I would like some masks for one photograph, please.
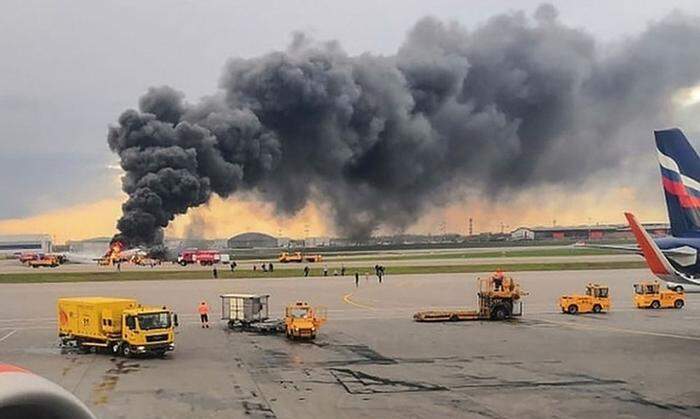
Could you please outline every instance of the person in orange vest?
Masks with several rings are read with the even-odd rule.
[[[202,328],[209,328],[208,318],[209,308],[208,303],[207,305],[206,301],[202,301],[199,305],[198,307],[198,311],[200,315],[200,319],[202,324]]]
[[[504,273],[503,272],[500,268],[498,268],[491,278],[493,283],[494,289],[495,291],[499,291],[503,290],[503,284],[505,277]]]

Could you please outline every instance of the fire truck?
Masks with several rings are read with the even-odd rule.
[[[203,266],[210,266],[218,263],[225,262],[229,255],[222,256],[219,251],[213,250],[185,250],[179,255],[177,261],[180,265],[185,266],[198,263]]]

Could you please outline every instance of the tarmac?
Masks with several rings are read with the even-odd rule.
[[[639,310],[632,304],[632,283],[651,277],[647,270],[614,270],[606,271],[528,272],[513,274],[530,294],[525,301],[525,314],[521,319],[504,322],[415,323],[411,316],[418,309],[475,306],[475,274],[389,275],[380,285],[374,276],[356,286],[352,277],[155,281],[2,285],[0,296],[0,361],[24,367],[60,384],[81,399],[101,418],[331,418],[482,417],[486,418],[595,417],[700,417],[700,294],[688,294],[686,307],[680,310]],[[164,359],[115,357],[103,354],[61,353],[56,341],[56,298],[81,295],[136,297],[146,304],[167,304],[179,313],[181,322],[176,339],[177,348]],[[217,319],[220,293],[269,293],[273,316],[279,316],[285,304],[301,299],[328,308],[329,320],[313,343],[291,342],[280,336],[267,336],[228,331],[223,323],[215,320],[211,329],[201,329],[196,316],[196,303],[205,298],[212,308],[212,319]],[[582,292],[587,281],[609,284],[614,305],[610,313],[571,316],[562,314],[556,304],[559,294]]]

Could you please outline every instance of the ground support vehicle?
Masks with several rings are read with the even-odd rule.
[[[315,308],[304,302],[297,302],[286,307],[284,319],[269,318],[269,295],[245,294],[221,294],[222,308],[221,319],[226,320],[229,328],[233,330],[244,331],[266,334],[285,333],[288,338],[295,339],[314,339],[319,329],[325,322],[327,318],[325,308]]]
[[[654,309],[665,308],[672,308],[681,309],[685,304],[685,293],[669,290],[661,290],[659,281],[643,281],[634,285],[635,294],[634,295],[634,301],[637,308],[650,308]]]
[[[509,277],[505,277],[502,282],[502,286],[496,286],[492,278],[477,278],[479,285],[479,290],[477,294],[478,309],[474,310],[428,310],[415,313],[413,317],[415,321],[424,322],[456,321],[479,320],[504,320],[509,318],[522,316],[523,312],[523,304],[522,297],[527,295],[513,279]]]
[[[598,313],[610,310],[611,306],[608,286],[604,285],[589,283],[586,287],[585,295],[577,295],[579,294],[561,296],[559,300],[559,306],[563,313],[573,314],[584,313]]]
[[[286,252],[282,252],[278,258],[279,263],[300,263],[304,261],[303,255],[299,252],[290,253]]]
[[[284,332],[284,322],[280,319],[269,319],[269,307],[268,303],[269,295],[245,294],[220,294],[222,302],[222,311],[221,316],[222,320],[226,320],[229,328],[233,330],[257,332],[258,333],[279,333]]]
[[[299,301],[286,307],[285,312],[285,332],[287,337],[291,339],[306,339],[311,340],[315,339],[319,329],[327,321],[327,312],[325,308],[318,307],[314,308],[307,303],[302,301]]]
[[[165,307],[152,307],[140,305],[135,299],[100,297],[78,297],[74,298],[60,298],[57,305],[58,323],[58,332],[61,345],[67,347],[75,347],[82,351],[102,349],[129,357],[135,354],[147,353],[162,356],[168,351],[174,350],[174,314]]]
[[[278,258],[279,263],[299,263],[306,262],[315,263],[323,261],[322,255],[318,254],[304,254],[301,252],[296,252],[292,253],[286,252],[282,252]]]
[[[222,258],[220,252],[215,250],[185,250],[178,256],[177,261],[181,266],[185,266],[198,263],[202,266],[211,266],[215,264],[220,263]]]
[[[57,267],[61,265],[62,261],[58,256],[50,255],[44,255],[37,258],[28,261],[27,264],[28,266],[33,268],[48,267],[53,268]]]

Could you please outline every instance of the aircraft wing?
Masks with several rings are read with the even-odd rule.
[[[68,253],[63,253],[63,255],[69,263],[86,264],[94,264],[102,258],[97,255],[84,254],[67,252]]]
[[[698,252],[693,248],[686,246],[669,249],[660,249],[664,255],[682,266],[688,266],[696,263]],[[581,248],[603,249],[624,252],[633,253],[644,256],[641,248],[637,245],[603,245],[582,242],[574,244],[574,247]]]
[[[665,281],[684,284],[700,285],[700,280],[679,271],[671,264],[664,253],[653,240],[645,229],[641,225],[633,214],[629,213],[624,213],[650,270],[659,278]]]
[[[584,242],[581,242],[574,244],[574,247],[581,248],[601,249],[610,250],[614,250],[624,252],[636,253],[637,254],[642,255],[641,249],[635,245],[612,245],[592,244]]]

